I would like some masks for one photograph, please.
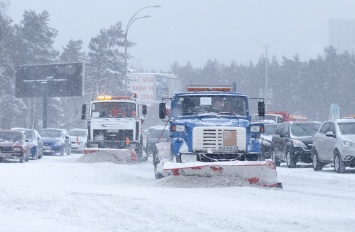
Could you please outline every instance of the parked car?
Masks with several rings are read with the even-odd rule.
[[[71,147],[72,151],[81,151],[85,146],[87,142],[88,131],[87,129],[83,129],[76,128],[69,130],[68,133],[71,140]]]
[[[41,159],[43,156],[43,142],[41,137],[38,131],[33,129],[21,128],[11,128],[11,130],[19,130],[24,132],[26,136],[26,137],[29,141],[30,145],[30,158],[32,158],[34,160]]]
[[[23,163],[28,161],[30,156],[30,144],[26,138],[26,136],[24,132],[19,130],[0,130],[0,162],[2,162],[6,159],[19,159],[20,162]]]
[[[271,152],[272,154],[271,146],[272,138],[277,128],[280,124],[278,123],[266,123],[268,124],[264,124],[264,131],[260,136],[260,160],[271,159]]]
[[[288,121],[280,124],[276,130],[272,138],[271,146],[272,152],[272,159],[277,166],[279,166],[281,162],[287,162],[287,166],[290,168],[296,167],[296,162],[312,163],[311,149],[313,142],[313,137],[318,130],[321,124],[320,122],[312,121]]]
[[[355,167],[355,119],[335,119],[337,120],[327,121],[322,124],[318,132],[315,134],[314,139],[312,151],[313,165],[313,169],[316,171],[322,170],[323,166],[330,163],[334,163],[334,170],[339,173],[345,172],[346,167]]]
[[[64,155],[65,153],[70,156],[71,152],[71,141],[68,133],[65,129],[49,128],[47,129],[43,129],[39,131],[40,134],[42,138],[44,146],[44,155],[55,155],[59,153],[60,155]]]
[[[152,155],[156,150],[155,144],[159,142],[165,142],[169,141],[170,137],[169,132],[169,128],[164,126],[153,126],[148,129],[149,131],[147,134],[147,143],[146,141],[147,146],[146,151],[147,155]]]

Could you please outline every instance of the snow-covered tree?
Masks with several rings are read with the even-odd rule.
[[[125,92],[124,83],[123,79],[125,74],[124,59],[124,55],[122,51],[124,50],[124,34],[122,28],[121,22],[119,22],[109,28],[100,30],[100,34],[93,38],[91,40],[89,44],[89,51],[88,55],[89,59],[86,72],[87,84],[86,93],[98,94],[120,94]]]

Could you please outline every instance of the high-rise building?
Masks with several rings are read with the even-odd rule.
[[[355,55],[355,20],[333,19],[329,19],[329,44],[334,47],[337,51],[337,53],[342,53],[346,51],[350,53],[354,53]]]

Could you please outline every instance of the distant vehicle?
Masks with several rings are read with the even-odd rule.
[[[153,126],[148,129],[149,132],[147,134],[147,146],[146,151],[147,155],[151,155],[154,153],[156,153],[156,146],[155,148],[156,143],[161,142],[168,142],[170,138],[169,133],[169,128],[164,126]]]
[[[313,165],[313,169],[316,171],[322,170],[323,166],[330,163],[334,163],[334,170],[339,173],[344,173],[347,167],[355,167],[355,119],[337,119],[335,120],[327,121],[323,123],[318,132],[315,134],[314,139],[312,151]]]
[[[19,130],[24,132],[26,136],[26,137],[29,141],[30,145],[30,157],[34,160],[41,159],[43,156],[43,142],[41,137],[38,131],[33,129],[21,128],[11,128],[11,130]]]
[[[68,133],[71,140],[71,147],[72,151],[83,151],[81,150],[85,148],[86,141],[87,142],[88,131],[87,129],[83,129],[75,128],[70,130],[69,129]]]
[[[271,146],[272,138],[277,128],[280,124],[276,123],[266,123],[264,126],[264,131],[260,136],[260,159],[263,160],[267,159],[271,159],[271,152],[272,154]]]
[[[252,117],[252,121],[254,122],[258,122],[273,123],[271,122],[280,123],[290,121],[306,121],[308,120],[306,116],[301,114],[291,114],[285,111],[266,111],[265,114],[265,116],[259,116],[255,114]]]
[[[285,122],[279,125],[274,134],[272,138],[271,146],[272,152],[272,159],[278,167],[281,162],[287,162],[287,166],[290,168],[295,168],[297,162],[312,163],[311,150],[313,142],[313,137],[318,130],[321,124],[320,122],[312,121],[292,121],[288,122]]]
[[[42,138],[44,146],[44,155],[56,155],[58,152],[61,156],[65,154],[70,155],[71,153],[71,141],[68,133],[65,129],[49,128],[47,129],[43,129],[39,131],[40,134]]]
[[[257,114],[253,114],[252,117],[252,122],[256,122],[273,123],[279,123],[283,122],[282,117],[282,115],[278,114],[265,114],[265,116],[260,116]]]
[[[26,138],[26,136],[24,132],[19,130],[0,130],[0,162],[2,162],[6,159],[19,159],[20,162],[23,163],[28,161],[30,156],[30,144]]]

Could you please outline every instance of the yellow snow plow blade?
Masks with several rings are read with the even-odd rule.
[[[82,150],[84,155],[79,158],[79,161],[86,162],[104,162],[123,163],[134,163],[139,161],[136,153],[134,149],[116,149],[96,148],[86,148]]]
[[[205,176],[209,177],[218,176],[237,177],[242,179],[250,183],[262,186],[273,187],[282,187],[280,183],[277,182],[277,176],[276,167],[274,163],[270,160],[264,161],[238,161],[216,162],[198,162],[182,163],[164,162],[163,165],[162,176]]]

